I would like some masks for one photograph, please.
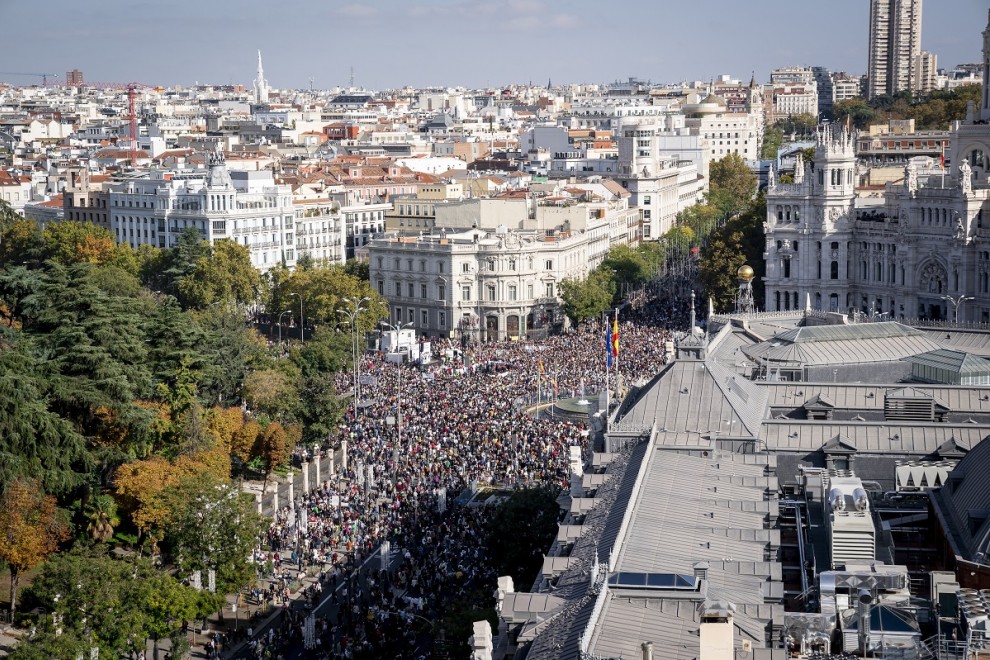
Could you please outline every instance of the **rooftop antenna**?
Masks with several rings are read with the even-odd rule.
[[[350,68],[350,86],[353,90],[355,82],[354,69],[353,64]]]
[[[309,79],[310,90],[312,93],[313,89],[314,80],[311,76]]]

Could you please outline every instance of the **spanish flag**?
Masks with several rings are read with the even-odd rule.
[[[616,309],[611,334],[611,356],[617,358],[619,355],[619,336],[618,315],[618,311]]]

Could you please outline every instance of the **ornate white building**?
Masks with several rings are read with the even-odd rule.
[[[983,34],[984,74],[983,104],[979,114],[971,106],[966,119],[952,130],[951,167],[943,170],[930,159],[912,159],[906,167],[903,181],[888,184],[882,198],[857,198],[854,189],[856,163],[852,136],[823,129],[811,163],[797,162],[793,183],[781,184],[772,175],[767,197],[766,248],[766,309],[771,310],[799,309],[809,305],[818,310],[887,315],[891,318],[924,318],[990,322],[990,182],[987,177],[990,154],[990,20]]]

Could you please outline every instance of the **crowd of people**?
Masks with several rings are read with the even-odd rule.
[[[320,617],[315,635],[319,650],[328,657],[415,657],[435,641],[436,631],[428,623],[441,619],[451,599],[480,588],[490,596],[497,580],[485,556],[481,514],[457,499],[484,486],[514,488],[537,484],[567,486],[570,447],[579,446],[587,458],[589,432],[586,422],[533,410],[532,401],[594,394],[620,377],[627,384],[648,380],[662,369],[671,327],[682,324],[680,308],[672,319],[643,307],[627,309],[619,324],[619,351],[606,378],[606,325],[602,320],[558,336],[532,342],[467,344],[449,339],[432,342],[432,360],[423,365],[393,364],[378,352],[362,355],[360,368],[365,385],[359,408],[348,407],[338,440],[346,456],[332,476],[279,511],[264,538],[258,565],[274,565],[272,580],[286,578],[282,568],[321,570],[319,593],[307,593],[310,607],[331,598],[333,615]],[[249,646],[255,657],[279,657],[279,650],[302,643],[302,613],[283,617],[281,627]],[[365,562],[386,539],[395,552],[395,558],[382,573],[378,560]],[[341,374],[341,391],[352,389],[352,374]]]

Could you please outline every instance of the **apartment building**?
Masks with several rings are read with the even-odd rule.
[[[921,48],[922,0],[871,0],[869,16],[868,77],[868,98],[884,95],[893,95],[904,90],[917,91],[915,85],[918,80],[917,69],[920,60]]]

